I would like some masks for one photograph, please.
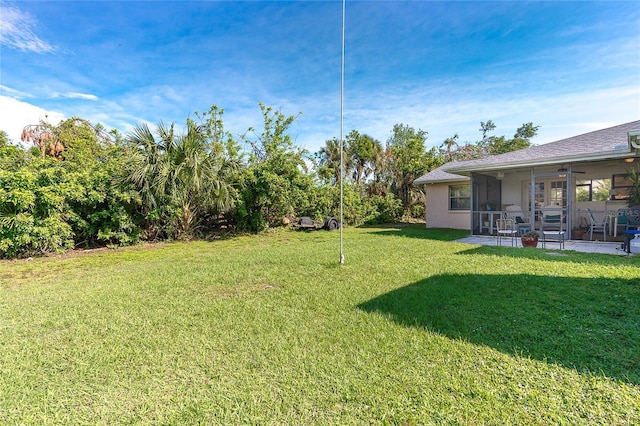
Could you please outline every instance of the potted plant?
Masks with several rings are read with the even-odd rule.
[[[525,247],[537,247],[539,236],[538,232],[534,231],[529,231],[524,233],[521,237],[522,246]]]
[[[582,228],[578,227],[574,227],[571,232],[571,239],[574,240],[582,240],[583,238],[584,231]]]

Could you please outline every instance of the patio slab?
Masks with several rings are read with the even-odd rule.
[[[620,255],[630,255],[622,250],[620,242],[585,241],[583,240],[565,240],[565,246],[564,250],[572,250],[581,252]],[[497,237],[493,236],[469,236],[455,241],[459,242],[472,244],[497,246]],[[544,250],[553,249],[559,249],[559,243],[547,242]],[[502,247],[511,247],[510,241],[503,238]],[[538,245],[538,249],[542,249],[540,240]],[[518,241],[518,247],[522,247],[520,241]]]

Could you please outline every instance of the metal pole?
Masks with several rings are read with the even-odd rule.
[[[343,148],[343,128],[344,100],[344,74],[345,52],[345,18],[346,0],[342,0],[342,32],[341,55],[341,71],[340,114],[340,265],[344,265],[343,240],[343,187],[344,171]]]

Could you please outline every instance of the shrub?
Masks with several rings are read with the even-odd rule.
[[[51,180],[51,175],[59,177],[63,175],[49,169],[45,165],[44,169],[35,171],[23,168],[13,173],[0,170],[0,257],[15,257],[38,253],[63,251],[73,247],[73,231],[66,221],[65,208],[65,186]]]

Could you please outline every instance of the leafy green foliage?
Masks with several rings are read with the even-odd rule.
[[[84,169],[70,162],[35,158],[30,162],[14,171],[0,171],[0,203],[1,207],[0,240],[0,257],[14,257],[40,253],[64,251],[79,245],[89,247],[108,244],[121,245],[138,241],[140,232],[135,220],[135,211],[138,204],[136,193],[121,190],[114,181],[114,177],[123,163],[116,154],[111,154],[110,161],[103,163],[86,163]]]
[[[484,157],[490,155],[497,155],[522,149],[525,149],[531,146],[531,139],[536,136],[539,126],[534,126],[532,122],[525,123],[517,129],[513,137],[499,136],[490,135],[497,127],[491,119],[486,122],[481,122],[482,140],[475,143],[458,144],[458,134],[446,139],[440,148],[439,156],[446,162],[457,160],[466,160]]]
[[[8,146],[10,141],[6,131],[2,130],[0,130],[0,148],[4,148],[4,147]]]
[[[73,117],[62,121],[55,129],[56,138],[64,145],[64,150],[62,154],[63,159],[69,163],[77,165],[80,169],[88,163],[92,163],[105,159],[107,149],[112,143],[111,137],[106,133],[100,125],[94,126],[86,120],[77,117]]]
[[[630,180],[632,184],[628,189],[629,198],[628,198],[627,202],[630,207],[636,206],[640,206],[640,167],[635,170],[628,170],[627,172]]]
[[[0,145],[0,170],[11,171],[15,171],[24,166],[32,160],[32,155],[17,146],[6,144],[8,145]]]
[[[222,109],[214,105],[206,113],[195,112],[195,119],[187,118],[184,132],[178,132],[174,124],[166,126],[161,122],[153,131],[144,123],[125,136],[77,117],[64,120],[55,126],[45,122],[25,127],[22,138],[36,145],[28,151],[12,145],[4,132],[0,132],[0,169],[4,171],[1,232],[3,239],[1,256],[7,257],[79,247],[126,245],[142,240],[185,239],[209,237],[214,232],[236,230],[256,232],[281,225],[285,217],[310,216],[320,222],[329,217],[338,217],[340,210],[340,141],[333,137],[313,158],[293,143],[289,131],[297,116],[288,116],[260,103],[264,127],[258,132],[251,128],[239,138],[245,149],[224,129]],[[440,150],[425,148],[427,131],[396,123],[384,149],[380,142],[353,129],[344,140],[344,211],[344,224],[355,226],[397,221],[405,217],[424,218],[424,194],[412,185],[415,178],[447,161],[499,153],[528,146],[538,127],[529,122],[520,127],[512,139],[489,135],[497,126],[491,120],[480,124],[484,139],[476,144],[458,145],[458,135],[447,139]]]
[[[478,144],[484,155],[497,155],[522,149],[525,149],[531,146],[530,139],[536,136],[539,126],[534,126],[532,122],[525,123],[515,131],[513,138],[508,139],[504,136],[488,136],[487,132],[494,129],[496,127],[491,120],[489,120],[490,126],[487,126],[487,123],[481,123],[481,129],[483,132],[483,140]]]
[[[115,181],[123,166],[124,150],[114,145],[110,146],[97,136],[96,129],[84,120],[76,118],[62,122],[59,127],[46,125],[54,136],[65,143],[64,157],[41,156],[40,150],[30,153],[14,146],[0,147],[0,162],[2,166],[0,178],[0,241],[0,257],[12,257],[67,250],[76,246],[91,247],[102,245],[123,245],[138,241],[140,232],[138,223],[142,220],[135,215],[139,204],[136,194],[121,188]]]
[[[350,164],[353,171],[351,175],[356,184],[376,173],[376,166],[380,163],[376,161],[383,155],[383,149],[380,142],[367,135],[362,135],[354,129],[346,138],[348,155],[350,158]]]
[[[0,170],[0,257],[13,257],[48,252],[59,252],[73,247],[73,233],[71,227],[66,221],[66,207],[65,198],[77,189],[68,179],[63,169],[56,169],[57,164],[51,164],[51,160],[45,160],[36,169],[23,168],[14,172]]]
[[[425,145],[427,137],[427,132],[419,129],[417,130],[405,124],[396,124],[393,128],[392,135],[387,141],[387,148],[389,152],[389,168],[393,182],[392,188],[402,203],[404,210],[408,210],[419,194],[419,190],[413,187],[413,181],[427,171],[437,167],[441,163],[434,148],[426,152]]]
[[[266,161],[260,164],[251,165],[241,175],[238,204],[235,210],[235,220],[239,229],[257,232],[267,228],[281,225],[284,216],[297,216],[308,208],[310,197],[314,189],[311,177],[303,173],[294,162]]]
[[[248,166],[239,177],[239,200],[234,216],[235,222],[241,230],[260,231],[270,227],[281,225],[283,218],[289,215],[296,215],[308,209],[310,196],[314,189],[314,183],[310,175],[306,173],[305,152],[294,145],[287,131],[296,117],[286,115],[262,104],[260,106],[264,121],[263,131],[259,135],[252,128],[242,136],[242,140],[252,148]]]
[[[202,125],[187,119],[187,130],[185,135],[177,135],[173,124],[168,127],[161,123],[156,128],[157,139],[146,125],[137,126],[127,140],[133,149],[127,164],[128,175],[127,179],[140,194],[151,223],[150,227],[157,229],[161,236],[170,238],[189,239],[195,237],[206,214],[224,214],[233,204],[231,183],[227,178],[235,166],[225,155],[225,149],[233,146],[222,139],[226,136],[218,116],[223,112],[214,107],[208,119]]]
[[[120,186],[118,177],[124,168],[125,160],[125,154],[122,150],[114,148],[107,156],[108,161],[101,163],[96,163],[92,166],[74,172],[73,177],[79,184],[83,190],[74,197],[69,197],[68,202],[72,212],[69,216],[69,222],[74,230],[76,246],[91,247],[103,245],[128,245],[139,241],[141,236],[140,224],[144,221],[142,217],[138,212],[141,201],[138,193],[130,188]]]
[[[314,156],[317,163],[317,173],[322,180],[332,185],[339,185],[341,174],[341,166],[340,161],[341,157],[340,148],[340,142],[337,138],[333,138],[326,141],[324,146]],[[348,169],[351,160],[347,154],[343,151],[343,161],[345,164],[345,170]]]

